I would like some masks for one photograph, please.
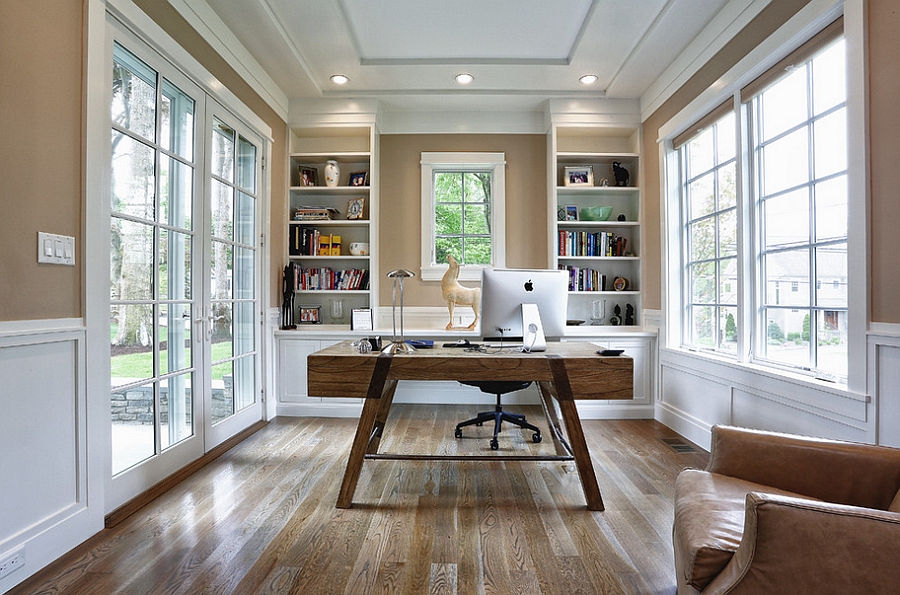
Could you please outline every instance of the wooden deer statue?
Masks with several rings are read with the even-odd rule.
[[[475,320],[465,329],[473,331],[478,321],[480,313],[481,293],[481,288],[467,288],[458,283],[459,265],[453,256],[448,256],[449,268],[442,278],[441,283],[442,295],[448,306],[450,318],[445,330],[454,330],[453,319],[455,305],[470,306],[474,310]]]

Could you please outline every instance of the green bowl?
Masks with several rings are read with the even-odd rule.
[[[581,209],[581,219],[587,221],[605,221],[609,219],[613,210],[611,206],[593,206],[591,207],[585,207]]]

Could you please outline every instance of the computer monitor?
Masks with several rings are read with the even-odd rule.
[[[566,271],[542,269],[483,269],[482,285],[481,329],[485,342],[522,342],[525,348],[535,351],[542,350],[541,341],[546,337],[556,339],[564,335],[566,319],[568,292],[568,275]],[[534,304],[540,317],[539,322],[534,320],[534,309],[528,304]],[[528,328],[533,324],[540,324],[540,329]],[[540,331],[540,337],[535,337],[535,331]]]

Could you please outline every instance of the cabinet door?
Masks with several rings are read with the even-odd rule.
[[[321,397],[308,397],[307,370],[307,356],[321,349],[322,341],[316,340],[288,339],[278,340],[278,396],[279,402],[288,403],[321,403]]]

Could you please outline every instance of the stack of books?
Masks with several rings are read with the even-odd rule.
[[[570,292],[581,291],[606,291],[606,275],[605,275],[594,269],[569,265],[559,265],[559,270],[566,270],[569,274],[569,286],[568,288]]]
[[[295,221],[315,221],[332,220],[339,214],[338,210],[334,208],[325,206],[300,206],[293,211],[292,218]]]
[[[294,256],[341,256],[342,236],[333,234],[324,234],[315,228],[296,225],[291,225],[289,229],[290,233],[289,242],[289,255]]]

